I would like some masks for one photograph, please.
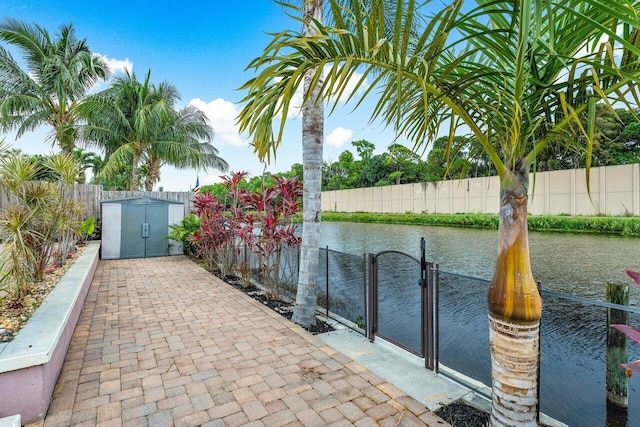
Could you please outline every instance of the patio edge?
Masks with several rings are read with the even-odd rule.
[[[74,331],[99,260],[100,241],[90,241],[83,253],[68,270],[42,304],[35,312],[27,324],[14,339],[0,350],[0,383],[4,386],[0,387],[0,418],[20,414],[24,424],[44,419]]]

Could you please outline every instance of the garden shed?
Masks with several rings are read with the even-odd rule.
[[[102,200],[101,205],[102,228],[101,233],[102,242],[101,259],[141,258],[172,255],[179,255],[183,253],[182,242],[166,239],[169,232],[169,226],[181,224],[184,218],[184,202],[148,197],[133,197],[124,199]]]

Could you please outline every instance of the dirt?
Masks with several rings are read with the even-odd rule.
[[[28,287],[29,294],[20,299],[13,298],[10,294],[5,291],[0,290],[0,342],[11,342],[19,332],[27,323],[35,311],[54,288],[61,278],[84,250],[84,246],[78,246],[73,254],[67,260],[64,265],[54,264],[47,267],[42,281],[30,283]]]

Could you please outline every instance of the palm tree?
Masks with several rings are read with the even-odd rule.
[[[321,69],[310,68],[302,75],[304,100],[302,111],[303,184],[303,222],[302,241],[300,251],[300,267],[296,295],[296,299],[292,321],[306,327],[316,324],[318,262],[320,233],[322,171],[324,128],[324,106],[320,96],[320,89],[322,85]],[[253,144],[256,152],[261,161],[270,160],[271,152],[277,149],[281,140],[282,127],[275,143],[270,131],[271,127],[270,122],[260,124],[269,128],[257,129],[255,122],[251,117],[253,109],[251,103],[241,111],[239,118],[241,130],[248,129],[254,134]],[[321,23],[323,18],[323,0],[303,0],[303,8],[299,10],[305,36],[313,38],[316,34],[316,24]],[[244,101],[254,98],[255,90],[259,90],[255,85],[245,85],[242,89],[249,89],[250,93]],[[285,103],[284,109],[288,109],[293,92],[282,98]],[[258,86],[269,84],[269,76],[263,74]],[[248,68],[257,68],[261,66],[260,59],[253,61]],[[273,112],[282,107],[275,104],[267,107]],[[289,4],[283,4],[294,9],[298,8]]]
[[[306,327],[316,324],[318,266],[320,237],[322,168],[324,132],[324,106],[320,96],[321,76],[316,82],[317,69],[311,69],[305,74],[303,88],[305,100],[302,112],[303,179],[303,220],[302,241],[300,251],[300,264],[294,311],[291,320]],[[323,0],[304,0],[303,28],[306,35],[312,38],[315,34],[313,22],[322,22],[323,16]]]
[[[276,146],[281,139],[290,99],[307,71],[326,69],[321,95],[324,100],[344,91],[356,70],[374,82],[356,102],[375,93],[378,97],[371,118],[384,122],[414,141],[417,150],[437,137],[442,123],[446,123],[451,138],[464,125],[483,148],[496,169],[500,179],[499,253],[488,296],[493,385],[492,425],[536,425],[539,324],[543,306],[531,271],[528,248],[527,221],[528,175],[540,150],[562,139],[556,137],[563,132],[577,131],[584,135],[570,148],[584,151],[589,166],[597,100],[611,108],[614,104],[637,105],[637,96],[640,14],[640,1],[602,2],[598,0],[479,0],[468,12],[462,12],[462,0],[454,0],[452,4],[426,18],[424,5],[411,1],[397,0],[393,20],[388,19],[384,0],[330,2],[332,28],[316,23],[318,36],[311,37],[289,30],[276,35],[261,57],[252,64],[261,72],[244,86],[249,92],[243,112],[245,126],[257,139],[265,138]],[[271,121],[277,116],[281,117],[280,130],[273,136]],[[385,27],[392,20],[394,29],[390,34]],[[416,37],[416,23],[421,30]],[[587,126],[580,124],[584,116]]]
[[[176,111],[176,103],[180,99],[176,87],[165,82],[157,85],[150,83],[150,70],[142,82],[138,80],[135,74],[127,72],[122,76],[117,77],[110,88],[89,98],[79,112],[87,119],[87,125],[83,127],[82,135],[87,143],[97,145],[105,149],[107,160],[100,173],[107,177],[111,177],[119,173],[125,165],[131,165],[131,189],[138,190],[139,170],[142,160],[146,160],[147,180],[152,186],[158,178],[159,169],[163,161],[182,167],[200,167],[215,166],[223,168],[227,165],[208,142],[212,139],[213,129],[206,123],[206,118],[199,110],[189,107],[181,111]],[[199,143],[202,138],[206,143]]]
[[[72,151],[71,156],[74,160],[78,163],[80,170],[77,183],[82,184],[86,184],[86,170],[90,168],[95,176],[96,170],[96,166],[101,160],[100,156],[93,152],[85,150],[81,148],[77,148]]]
[[[52,39],[46,29],[37,25],[30,25],[7,17],[0,24],[0,40],[14,46],[22,52],[27,68],[23,70],[8,51],[0,45],[0,122],[5,130],[17,130],[18,137],[44,124],[53,126],[53,138],[65,154],[71,153],[77,140],[77,108],[84,98],[88,90],[100,80],[108,78],[109,70],[104,60],[91,52],[85,39],[77,39],[72,25],[62,25],[57,39]]]
[[[143,155],[147,173],[145,179],[145,187],[146,191],[152,191],[153,185],[159,181],[161,166],[169,164],[179,169],[185,169],[189,168],[205,170],[210,167],[225,173],[228,169],[228,163],[218,155],[218,150],[210,143],[213,133],[205,113],[193,106],[188,106],[178,111],[175,111],[168,123],[163,128],[163,134],[158,137],[160,141],[149,146]],[[172,143],[179,140],[179,144]]]

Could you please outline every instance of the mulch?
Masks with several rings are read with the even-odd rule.
[[[459,401],[456,401],[439,409],[434,413],[454,427],[484,427],[489,426],[490,414],[479,409]]]
[[[270,298],[265,291],[253,285],[243,286],[241,279],[231,276],[225,276],[223,277],[217,276],[230,285],[233,286],[249,296],[265,305],[289,320],[292,319],[294,307],[294,302],[284,299],[278,299]],[[323,320],[322,318],[316,317],[316,324],[309,327],[303,327],[308,331],[314,335],[329,332],[335,330],[332,326]]]

